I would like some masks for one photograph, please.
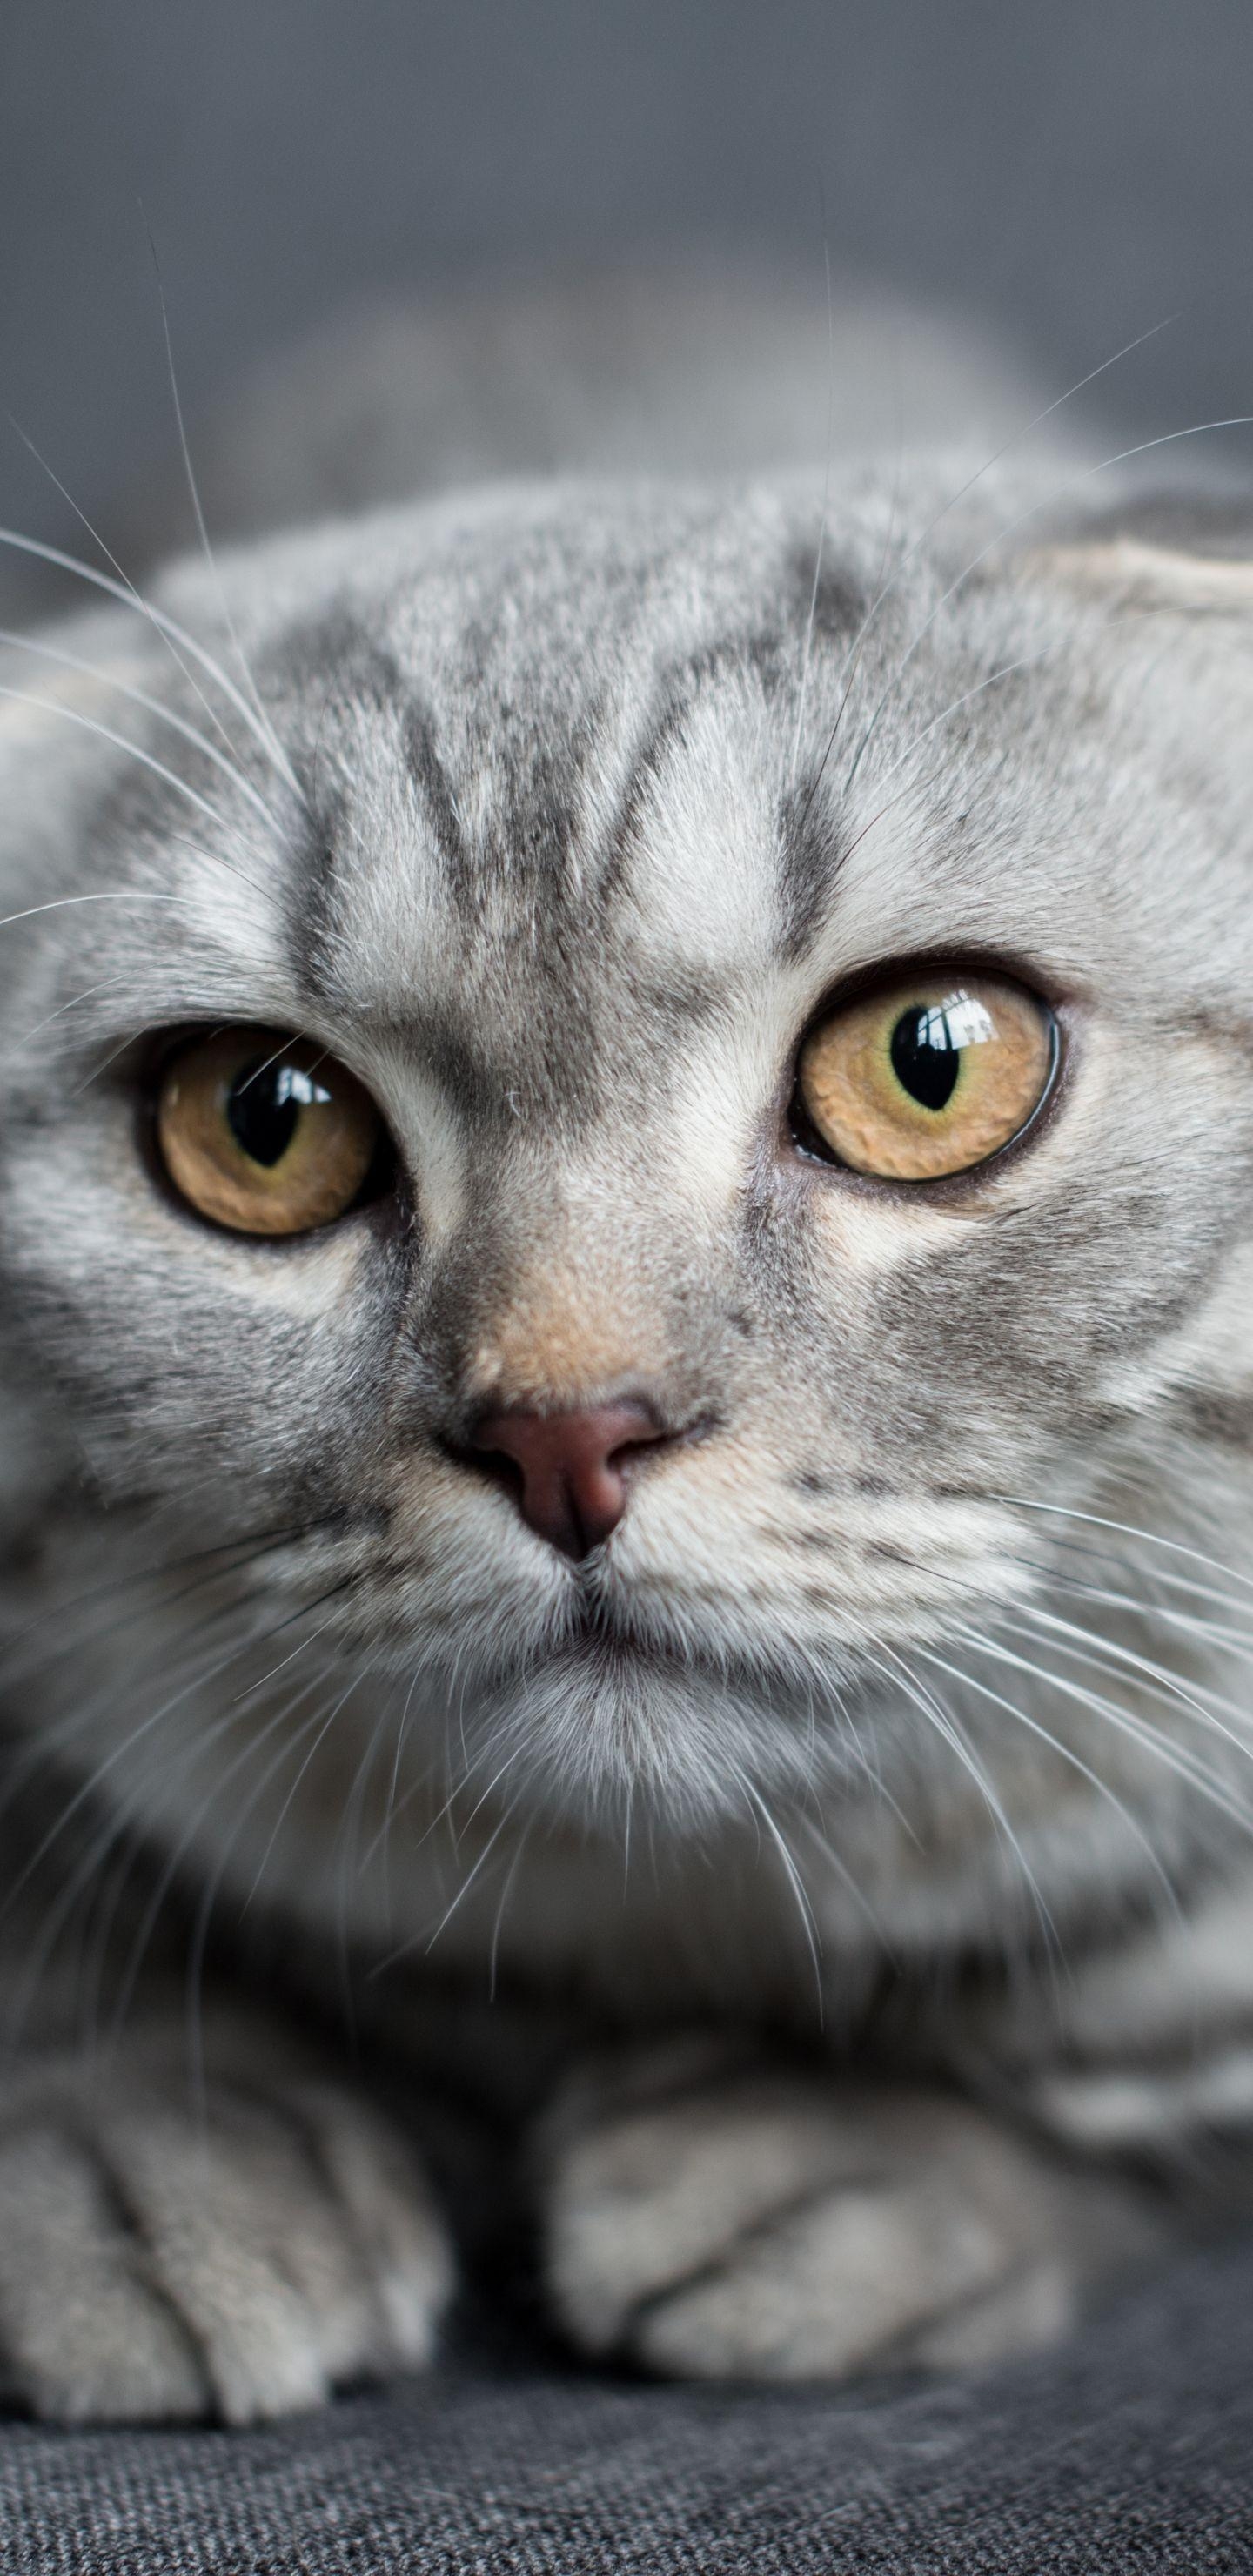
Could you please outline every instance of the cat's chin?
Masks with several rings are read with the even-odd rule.
[[[783,1682],[746,1669],[735,1670],[626,1625],[588,1617],[548,1658],[477,1697],[487,1759],[507,1764],[525,1799],[569,1821],[611,1823],[641,1804],[681,1833],[751,1809],[758,1791],[795,1788],[813,1777],[815,1749],[811,1726],[799,1726]]]

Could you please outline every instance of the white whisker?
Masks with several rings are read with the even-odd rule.
[[[29,434],[10,412],[7,416],[12,429],[106,560],[117,577],[128,604],[155,625],[149,604],[94,524],[88,517]],[[173,662],[190,687],[228,752],[234,759],[234,746],[220,716],[167,631],[161,637]]]
[[[36,637],[0,627],[0,645],[48,661],[92,679],[152,715],[186,740],[232,780],[270,828],[278,830],[278,818],[229,752],[210,742],[202,731],[158,699],[101,666]]]
[[[1052,1916],[1015,1830],[984,1769],[969,1746],[955,1717],[882,1639],[873,1641],[883,1659],[879,1670],[891,1674],[956,1755],[977,1790],[1015,1862],[1034,1905],[1049,1945],[1060,1947]]]
[[[824,250],[828,335],[828,368],[826,454],[819,531],[803,650],[801,680],[792,749],[789,783],[794,787],[801,745],[829,508],[834,426],[835,370],[834,319],[829,244],[824,235]]]
[[[1061,1591],[1069,1598],[1090,1602],[1094,1605],[1128,1611],[1141,1620],[1156,1622],[1179,1635],[1241,1655],[1253,1647],[1253,1625],[1234,1625],[1137,1594],[1120,1591],[1064,1573],[1036,1560],[1019,1556],[1014,1561],[1043,1576],[1050,1588]],[[1203,1589],[1193,1586],[1194,1593]]]
[[[1042,1515],[1059,1517],[1130,1537],[1153,1547],[1188,1559],[1239,1584],[1243,1589],[1253,1592],[1253,1577],[1197,1548],[1166,1537],[1158,1532],[1103,1515],[1080,1509],[1018,1496],[991,1495],[988,1499],[1013,1509],[1033,1511]]]
[[[139,595],[127,583],[102,573],[64,550],[0,526],[0,543],[69,573],[116,599],[118,603],[144,617],[167,643],[188,652],[234,706],[274,766],[273,743],[243,695],[210,653],[178,622]],[[303,791],[285,753],[278,765],[281,777],[303,806]],[[213,721],[221,731],[220,720],[197,689]]]
[[[262,731],[262,735],[279,769],[299,796],[300,790],[262,702],[253,673],[244,651],[212,548],[193,465],[175,366],[167,302],[155,242],[149,229],[149,243],[155,274],[167,365],[168,379],[182,462],[201,548],[218,596],[229,640]]]
[[[949,1662],[931,1649],[917,1648],[922,1659],[937,1666],[964,1689],[968,1689],[1011,1716],[1058,1755],[1082,1777],[1115,1812],[1144,1853],[1164,1889],[1172,1912],[1179,1918],[1181,1913],[1178,1893],[1143,1827],[1102,1777],[1071,1748],[1044,1726],[1040,1720],[975,1676]],[[988,1641],[971,1631],[967,1640],[979,1651],[992,1652]]]
[[[53,700],[44,699],[33,693],[0,685],[0,698],[58,718],[92,734],[133,759],[184,798],[226,833],[231,827],[222,812],[176,773],[137,744],[83,713]]]
[[[1154,1758],[1230,1820],[1248,1827],[1253,1826],[1253,1810],[1234,1798],[1227,1784],[1156,1728],[1106,1696],[1088,1690],[1060,1674],[975,1631],[963,1631],[963,1641],[1039,1681],[1105,1721]]]
[[[746,1773],[737,1765],[732,1772],[738,1784],[764,1826],[779,1856],[787,1884],[791,1891],[805,1936],[813,1971],[819,2026],[823,2026],[825,2019],[825,1996],[821,1959],[821,1937],[809,1894],[795,1860],[782,1833],[764,1800]]]

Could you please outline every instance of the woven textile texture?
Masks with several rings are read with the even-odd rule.
[[[860,2392],[696,2390],[583,2377],[481,2338],[429,2380],[342,2402],[329,2413],[255,2432],[57,2433],[16,2424],[0,2432],[0,2569],[35,2576],[432,2576],[787,2576],[1157,2576],[1222,2576],[1253,2569],[1253,2242],[1204,2256],[1122,2299],[1058,2353],[979,2383]]]

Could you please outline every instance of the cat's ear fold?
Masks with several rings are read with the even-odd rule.
[[[117,746],[136,739],[138,710],[130,692],[153,692],[156,658],[138,619],[119,609],[76,617],[35,632],[26,644],[0,649],[0,915],[15,909],[35,851],[50,845],[72,849],[78,820],[97,795],[99,784],[119,759]]]
[[[151,673],[136,645],[136,619],[115,610],[84,614],[32,634],[27,646],[16,645],[0,654],[0,763],[7,766],[10,756],[48,749],[60,738],[90,736],[93,726],[125,731],[126,692],[141,687]]]
[[[1052,542],[1030,548],[1030,559],[1044,574],[1078,593],[1130,610],[1173,610],[1183,615],[1246,615],[1253,607],[1253,500],[1197,495],[1143,499],[1061,534]]]

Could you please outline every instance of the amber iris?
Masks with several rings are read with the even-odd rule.
[[[198,1213],[225,1228],[250,1235],[290,1236],[325,1226],[344,1214],[361,1195],[378,1156],[384,1131],[377,1110],[356,1079],[314,1043],[270,1030],[249,1027],[220,1030],[188,1043],[164,1066],[158,1089],[155,1130],[165,1169],[178,1192]]]
[[[797,1085],[799,1107],[814,1136],[836,1161],[862,1174],[903,1181],[933,1180],[970,1170],[996,1154],[1029,1124],[1050,1086],[1057,1052],[1056,1025],[1044,1003],[1008,977],[940,970],[892,979],[833,1008],[811,1031],[802,1048]]]

